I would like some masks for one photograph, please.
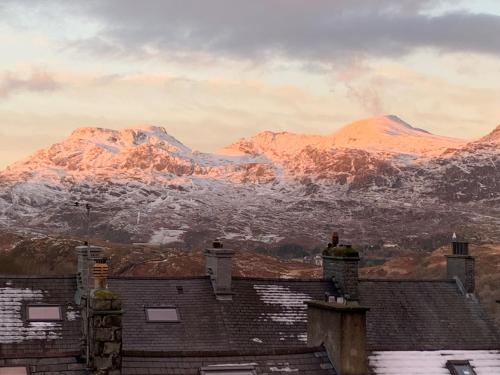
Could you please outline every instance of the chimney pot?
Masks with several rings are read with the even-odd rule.
[[[107,289],[107,279],[108,275],[109,267],[106,262],[107,262],[107,258],[99,258],[101,259],[96,259],[93,269],[94,283],[94,289],[98,290],[101,289]]]
[[[332,237],[332,246],[334,247],[338,245],[339,241],[339,236],[337,232],[333,232]]]

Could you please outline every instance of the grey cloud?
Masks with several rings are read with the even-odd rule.
[[[0,98],[6,98],[15,92],[24,91],[32,91],[36,92],[47,91],[52,91],[60,88],[60,84],[54,79],[54,77],[44,70],[32,70],[30,77],[20,77],[14,73],[8,72],[4,73],[2,77],[0,77]]]
[[[407,53],[418,47],[429,47],[444,51],[465,51],[495,54],[500,54],[500,16],[488,14],[474,14],[463,11],[431,17],[427,11],[446,1],[418,0],[211,0],[144,0],[90,0],[83,2],[52,2],[60,5],[61,12],[81,14],[102,25],[102,29],[95,37],[85,40],[73,41],[72,45],[101,54],[131,55],[140,57],[152,55],[155,51],[166,56],[194,52],[233,58],[258,60],[279,55],[299,60],[324,62],[343,58],[373,56],[395,56]]]

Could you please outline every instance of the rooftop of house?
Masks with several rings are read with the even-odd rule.
[[[289,349],[306,347],[307,335],[306,300],[324,300],[325,293],[339,295],[332,281],[315,280],[232,278],[233,301],[220,301],[215,297],[209,277],[180,278],[113,277],[108,282],[111,289],[123,298],[123,348],[125,352],[150,354],[154,352],[178,354],[209,351],[266,352],[273,349]],[[492,321],[475,298],[464,295],[454,280],[366,280],[360,279],[360,304],[371,307],[367,317],[367,337],[369,350],[483,350],[500,348],[500,338]],[[23,353],[36,354],[73,353],[79,351],[80,329],[80,314],[74,299],[76,288],[76,277],[39,278],[31,277],[0,277],[0,357]],[[26,321],[26,306],[35,304],[58,305],[62,308],[62,321],[38,323]],[[151,322],[146,319],[146,307],[174,307],[178,311],[179,320],[175,322]]]
[[[346,272],[339,280],[326,276],[322,279],[274,279],[229,277],[230,297],[218,294],[216,277],[230,276],[230,269],[207,258],[207,277],[105,277],[109,290],[121,297],[123,309],[121,342],[123,359],[122,374],[176,373],[189,374],[213,374],[236,365],[249,365],[252,370],[247,374],[264,374],[284,372],[303,374],[335,374],[329,343],[308,347],[308,306],[303,302],[312,300],[323,301],[331,297],[338,300],[349,298],[344,288],[355,288],[359,304],[366,307],[366,347],[372,374],[394,373],[399,365],[419,370],[416,360],[424,350],[441,369],[452,359],[473,360],[477,369],[483,366],[493,371],[500,369],[500,336],[492,320],[486,313],[473,293],[467,293],[459,278],[434,280],[358,279],[357,273]],[[49,371],[68,375],[87,374],[82,360],[82,320],[77,298],[84,282],[81,273],[78,278],[74,275],[55,277],[0,276],[0,367],[22,364],[30,367],[31,375]],[[331,264],[323,267],[326,273],[336,269]],[[32,319],[37,308],[43,319]],[[355,267],[352,256],[346,262]],[[230,252],[224,251],[225,263]]]

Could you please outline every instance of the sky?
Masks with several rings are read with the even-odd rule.
[[[93,126],[117,129],[146,123],[165,127],[169,133],[193,149],[211,151],[263,130],[329,134],[345,124],[359,119],[386,114],[395,114],[411,124],[437,134],[472,139],[485,135],[500,123],[500,0],[192,0],[89,0],[61,1],[0,0],[0,169],[43,147],[62,140],[76,128]]]

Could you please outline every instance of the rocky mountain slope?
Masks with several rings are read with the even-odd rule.
[[[19,228],[61,234],[84,235],[87,231],[87,219],[83,210],[73,205],[74,201],[87,202],[92,205],[89,230],[92,236],[114,241],[163,243],[188,248],[196,247],[215,237],[222,237],[230,245],[235,242],[244,248],[273,246],[277,243],[298,243],[310,248],[319,244],[334,226],[348,240],[355,240],[367,248],[379,248],[388,243],[405,248],[430,249],[448,241],[451,231],[462,232],[479,241],[500,241],[500,165],[499,128],[482,138],[471,142],[433,135],[410,125],[395,116],[384,116],[349,124],[332,134],[323,136],[265,132],[248,139],[242,139],[214,154],[195,152],[158,127],[142,126],[118,131],[98,128],[76,129],[68,139],[42,150],[0,172],[0,227],[14,230]]]

